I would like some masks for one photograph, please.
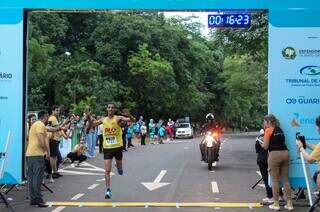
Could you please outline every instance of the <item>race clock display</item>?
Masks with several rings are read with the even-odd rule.
[[[250,27],[251,25],[251,15],[249,14],[209,14],[208,17],[208,26],[209,28],[222,27],[233,27],[237,28],[242,27]]]

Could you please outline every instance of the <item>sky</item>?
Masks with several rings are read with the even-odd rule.
[[[218,12],[178,12],[175,11],[171,12],[164,12],[165,17],[171,17],[176,16],[185,17],[189,17],[191,16],[200,17],[194,20],[198,20],[201,24],[202,23],[204,27],[202,32],[204,36],[207,36],[209,32],[208,23],[207,23],[208,18],[208,14],[215,14]]]

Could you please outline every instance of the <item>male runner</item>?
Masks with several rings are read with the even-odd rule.
[[[116,160],[116,166],[119,175],[123,175],[122,160],[123,156],[122,151],[122,145],[123,147],[122,138],[122,130],[119,122],[124,122],[135,121],[135,118],[128,113],[123,116],[115,116],[116,108],[114,103],[109,103],[107,106],[107,117],[101,119],[93,122],[91,118],[90,114],[86,114],[87,117],[91,126],[96,126],[102,124],[103,144],[103,148],[105,164],[105,175],[106,189],[105,198],[109,200],[112,196],[110,185],[110,175],[112,166],[112,162],[113,156]]]

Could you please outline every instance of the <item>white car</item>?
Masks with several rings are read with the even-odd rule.
[[[193,138],[193,129],[190,123],[181,123],[177,126],[176,131],[176,138]]]

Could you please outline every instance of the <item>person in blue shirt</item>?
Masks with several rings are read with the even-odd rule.
[[[161,126],[159,129],[159,143],[162,144],[163,144],[163,140],[164,140],[166,134],[165,131],[165,127],[166,126],[162,125]]]
[[[133,124],[131,123],[127,124],[129,125],[127,129],[126,139],[127,139],[128,148],[133,147],[135,146],[132,144],[132,142],[133,132],[134,134],[133,129]]]
[[[150,139],[150,143],[153,144],[154,144],[155,140],[155,125],[152,118],[151,120],[150,118],[150,121],[148,127]]]

